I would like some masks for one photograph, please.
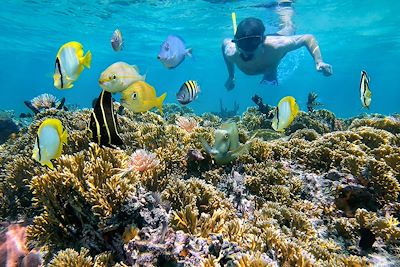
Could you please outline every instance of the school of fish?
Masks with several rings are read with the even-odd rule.
[[[123,146],[123,141],[118,132],[118,121],[113,102],[113,94],[119,93],[122,107],[135,112],[143,112],[156,108],[162,116],[163,114],[162,106],[167,94],[165,91],[158,97],[156,89],[145,81],[147,74],[141,74],[138,66],[120,61],[109,65],[100,75],[98,82],[101,89],[100,95],[94,100],[93,108],[88,125],[88,130],[92,141],[100,145],[114,148]],[[83,45],[75,40],[64,44],[60,47],[56,55],[53,79],[54,87],[61,90],[72,88],[85,68],[91,68],[92,55],[89,49],[85,54]],[[42,165],[54,168],[51,160],[57,159],[62,153],[63,145],[67,143],[68,135],[60,120],[52,118],[48,118],[43,121],[38,130],[32,154],[32,158]],[[201,140],[204,150],[212,156],[218,164],[224,164],[235,158],[246,150],[246,146],[239,143],[237,125],[233,122],[222,124],[221,128],[215,131],[215,142],[212,148],[205,140]],[[161,44],[157,59],[169,70],[176,68],[188,57],[192,57],[192,48],[187,48],[184,40],[178,35],[168,35],[165,41]],[[284,132],[291,124],[299,112],[299,107],[294,97],[286,96],[280,100],[273,112],[271,128],[278,132]],[[182,105],[186,105],[197,99],[201,91],[198,81],[189,79],[185,81],[176,93],[176,99]],[[370,80],[367,71],[361,71],[360,96],[362,107],[369,109],[371,103],[372,95],[369,85]],[[124,39],[120,30],[116,29],[113,33],[110,41],[112,49],[116,52],[122,51],[124,47]],[[198,160],[204,159],[200,152],[196,150],[187,152],[189,159]]]

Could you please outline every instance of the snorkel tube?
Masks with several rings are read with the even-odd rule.
[[[231,15],[232,18],[233,32],[235,36],[237,30],[237,26],[236,13],[234,12],[233,11]]]

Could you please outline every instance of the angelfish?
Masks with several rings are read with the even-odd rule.
[[[369,109],[369,108],[371,101],[372,94],[369,87],[369,82],[370,80],[365,70],[361,71],[360,91],[360,96],[361,102],[363,107]]]
[[[73,87],[73,84],[79,77],[84,68],[90,68],[92,56],[91,52],[89,50],[84,56],[83,47],[81,43],[73,41],[67,43],[62,46],[59,50],[56,57],[54,73],[53,78],[54,82],[54,86],[59,89],[68,89]]]
[[[299,110],[299,108],[297,104],[295,99],[291,96],[286,96],[280,100],[274,112],[274,116],[272,120],[272,127],[275,131],[282,132],[289,126],[297,115]]]
[[[51,160],[59,158],[62,152],[63,145],[67,143],[67,137],[68,135],[62,124],[60,120],[51,118],[48,118],[42,122],[38,130],[34,147],[33,151],[32,158],[37,161],[42,165],[45,165],[52,169],[54,168]]]
[[[169,35],[165,41],[161,45],[159,54],[158,54],[157,58],[166,68],[171,69],[176,67],[182,63],[186,56],[192,56],[192,48],[187,49],[184,41],[181,37],[174,35]]]
[[[89,129],[90,137],[92,141],[102,146],[112,147],[119,146],[123,146],[123,141],[119,135],[117,127],[118,127],[117,117],[114,111],[113,105],[112,94],[104,90],[102,90],[94,106],[94,109],[91,114],[90,118]]]
[[[233,123],[225,123],[221,125],[221,128],[215,131],[215,142],[212,148],[204,139],[200,139],[204,149],[214,158],[217,164],[226,164],[236,159],[240,155],[246,151],[247,146],[246,144],[242,145],[239,142],[239,137],[237,128],[236,123],[232,122]]]

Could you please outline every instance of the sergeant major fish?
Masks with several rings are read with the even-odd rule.
[[[369,82],[370,80],[365,70],[361,71],[360,91],[360,96],[361,102],[363,107],[369,109],[369,108],[371,101],[372,94],[369,87]]]
[[[42,165],[45,165],[52,169],[54,168],[51,160],[59,158],[62,153],[63,145],[67,143],[67,133],[62,124],[60,120],[52,118],[48,118],[42,122],[38,130],[34,147],[33,151],[32,158],[37,161]]]
[[[286,96],[280,100],[274,112],[274,116],[272,120],[272,127],[275,131],[282,132],[289,126],[297,115],[299,110],[299,108],[297,104],[295,99],[291,96]]]
[[[157,57],[160,61],[166,68],[171,69],[176,67],[183,62],[186,56],[192,56],[192,48],[186,49],[185,43],[181,37],[174,35],[169,35],[165,41],[161,44],[160,51]]]
[[[180,88],[180,89],[177,94],[177,99],[180,104],[185,105],[191,102],[195,99],[196,99],[200,91],[200,87],[197,82],[192,80],[187,80]]]
[[[53,78],[54,82],[54,86],[59,89],[68,89],[73,87],[73,82],[75,82],[79,77],[84,68],[84,67],[89,68],[91,63],[92,55],[89,50],[84,57],[83,47],[80,43],[73,41],[65,44],[60,48],[57,54],[55,64],[55,68]]]
[[[121,93],[121,102],[122,106],[135,112],[146,112],[154,107],[158,108],[161,115],[163,115],[162,106],[164,100],[167,94],[165,93],[158,97],[157,98],[155,88],[143,81],[138,81],[134,83]]]
[[[101,74],[99,78],[99,84],[102,89],[112,93],[120,92],[126,89],[132,84],[137,81],[144,81],[146,76],[139,74],[139,68],[134,65],[130,65],[124,62],[117,62],[106,68]]]
[[[113,49],[113,50],[117,52],[122,50],[124,46],[124,43],[121,31],[118,29],[116,29],[113,33],[112,37],[111,38],[111,45]]]

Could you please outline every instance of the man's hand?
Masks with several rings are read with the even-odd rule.
[[[331,65],[323,62],[321,61],[322,62],[318,62],[316,66],[316,70],[319,72],[322,72],[325,76],[329,76],[333,74],[333,70]]]
[[[232,90],[235,86],[235,82],[234,77],[228,77],[227,81],[225,83],[225,87],[228,91]]]

